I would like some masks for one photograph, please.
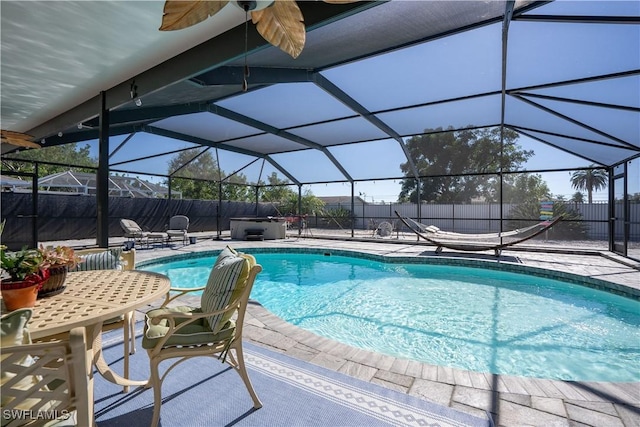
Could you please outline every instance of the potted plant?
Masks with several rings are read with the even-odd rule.
[[[48,269],[50,273],[50,277],[44,282],[38,293],[38,298],[55,295],[63,291],[65,287],[64,284],[68,269],[73,268],[81,261],[80,257],[76,255],[73,249],[67,246],[46,246],[40,245],[39,250],[43,257],[42,267]]]
[[[26,247],[18,251],[7,251],[3,245],[0,249],[0,266],[2,270],[2,278],[0,287],[6,308],[10,311],[26,307],[33,307],[37,298],[37,294],[42,284],[50,275],[48,268],[44,263],[44,257],[41,251],[37,249],[27,249]]]

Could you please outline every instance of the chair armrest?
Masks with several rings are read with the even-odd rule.
[[[239,304],[239,300],[234,303],[230,304],[225,307],[221,309],[209,312],[193,313],[179,313],[181,312],[167,313],[159,314],[151,318],[151,324],[158,324],[160,321],[165,319],[169,321],[171,328],[175,327],[175,319],[190,319],[185,323],[187,324],[198,319],[212,316],[225,313],[226,312],[237,309]],[[182,322],[176,329],[179,329],[183,324]]]
[[[191,292],[202,291],[204,290],[206,286],[194,288],[187,288],[171,287],[165,296],[165,300],[161,306],[164,307],[171,302]],[[171,295],[172,292],[175,295]]]

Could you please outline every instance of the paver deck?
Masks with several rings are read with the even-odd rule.
[[[252,303],[248,309],[244,336],[249,341],[309,362],[482,417],[490,418],[496,426],[640,426],[640,383],[572,382],[477,373],[401,359],[351,347],[314,334],[283,321],[257,303]],[[602,251],[583,252],[568,248],[560,253],[547,253],[538,251],[504,250],[502,256],[516,257],[522,264],[578,274],[601,279],[638,290],[640,286],[639,264],[624,258],[623,263],[613,254]],[[237,248],[262,247],[306,247],[353,250],[389,256],[423,256],[434,249],[414,242],[353,241],[295,238],[273,241],[251,242],[199,238],[197,244],[191,245],[137,250],[136,262],[182,253],[220,249],[229,244]],[[446,253],[440,256],[452,256]]]

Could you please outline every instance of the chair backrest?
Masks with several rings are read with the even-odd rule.
[[[143,231],[141,227],[134,221],[129,219],[121,219],[120,221],[120,225],[123,230],[125,233],[125,237],[134,237],[141,233]]]
[[[241,331],[247,301],[256,277],[262,268],[252,255],[238,252],[228,247],[221,251],[211,272],[206,286],[201,298],[201,307],[204,312],[212,312],[237,304],[238,310],[237,328]],[[234,310],[212,316],[207,319],[213,332],[217,333],[233,315]]]
[[[68,339],[42,343],[31,344],[29,339],[24,343],[14,342],[7,346],[3,345],[1,360],[2,379],[0,392],[2,403],[2,426],[7,427],[23,425],[31,421],[29,414],[38,414],[35,424],[44,424],[44,421],[61,420],[75,415],[75,425],[93,425],[91,405],[87,396],[89,385],[89,373],[90,365],[86,356],[86,338],[84,328],[75,328],[70,333]],[[3,330],[6,317],[3,316]]]
[[[178,215],[171,217],[169,223],[169,229],[172,230],[188,230],[189,224],[189,219],[187,216],[181,215]]]
[[[75,269],[69,271],[80,271],[97,270],[112,269],[133,270],[135,267],[135,249],[125,250],[121,247],[107,249],[103,248],[76,250],[75,254],[81,257],[82,261]]]

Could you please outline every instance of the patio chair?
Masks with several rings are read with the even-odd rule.
[[[151,375],[147,387],[154,387],[154,410],[151,425],[155,427],[159,421],[162,401],[161,386],[164,379],[174,366],[191,357],[204,356],[213,356],[230,365],[241,377],[253,401],[253,407],[259,409],[262,405],[251,384],[244,362],[242,342],[242,335],[245,312],[251,290],[256,276],[262,269],[253,256],[237,252],[228,246],[219,255],[210,274],[207,284],[203,287],[186,289],[171,289],[178,294],[167,295],[166,301],[160,308],[149,311],[146,316],[145,329],[142,344],[149,354]],[[178,306],[168,307],[169,303],[186,294],[202,290],[201,307]],[[166,368],[162,377],[159,372],[159,366],[164,360],[179,358]]]
[[[142,245],[145,244],[149,246],[154,243],[158,242],[164,245],[169,239],[168,233],[162,232],[144,231],[135,221],[127,219],[120,219],[120,225],[124,232],[124,236],[130,241],[136,242]]]
[[[142,243],[144,239],[146,239],[149,233],[143,230],[135,221],[128,219],[120,219],[120,225],[124,232],[124,237],[130,240],[136,241]]]
[[[89,379],[90,365],[86,352],[86,340],[84,328],[74,328],[68,335],[66,340],[32,344],[27,331],[27,323],[33,312],[29,309],[20,309],[3,316],[0,322],[2,331],[1,382],[2,423],[3,427],[30,425],[42,425],[46,422],[55,422],[51,419],[45,419],[41,417],[56,417],[63,425],[93,426],[93,402]]]
[[[101,248],[74,251],[83,260],[73,271],[108,270],[133,270],[135,267],[135,248],[127,251],[122,248],[113,248],[109,249]],[[136,349],[135,340],[135,312],[129,312],[122,316],[107,320],[103,324],[102,332],[123,328],[124,332],[124,341],[123,374],[126,379],[129,375],[129,356],[135,353]],[[124,393],[129,391],[129,386],[123,386]]]
[[[188,241],[188,235],[187,233],[189,225],[189,217],[182,215],[171,216],[169,223],[168,229],[166,231],[170,242],[173,237],[181,238],[185,246]]]

